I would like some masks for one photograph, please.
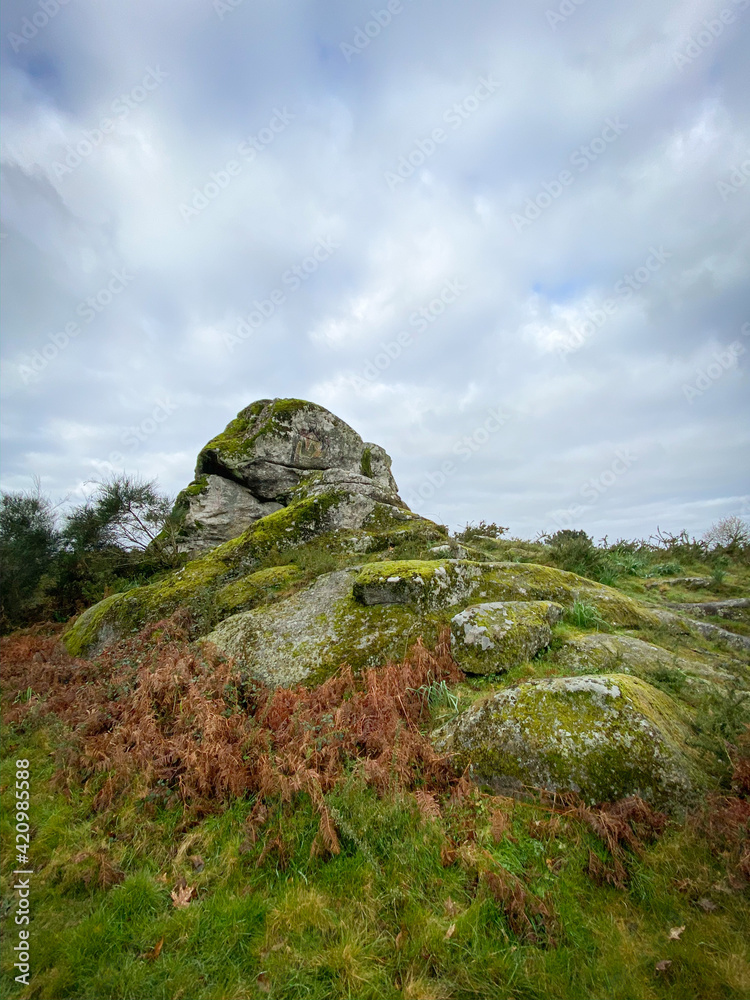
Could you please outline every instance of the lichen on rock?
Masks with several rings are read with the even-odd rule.
[[[712,687],[717,693],[724,693],[733,685],[750,690],[750,669],[738,660],[732,661],[732,671],[726,657],[720,658],[713,654],[682,650],[674,652],[632,636],[595,633],[567,639],[553,655],[553,661],[571,674],[612,673],[631,673],[646,680],[669,681],[678,686],[684,685],[698,693]]]
[[[345,663],[358,670],[381,664],[390,658],[403,656],[408,646],[421,636],[428,642],[436,640],[439,628],[438,622],[421,617],[404,607],[382,607],[364,608],[351,598],[352,581],[357,570],[341,570],[319,576],[312,584],[295,594],[268,605],[226,618],[203,639],[212,643],[224,654],[232,657],[247,674],[270,686],[288,686],[302,682],[319,682]]]
[[[532,657],[549,645],[552,635],[552,626],[562,619],[564,610],[560,604],[543,601],[518,602],[487,602],[469,607],[455,615],[451,622],[451,640],[453,656],[463,671],[472,674],[494,674],[504,672]]]
[[[333,492],[346,492],[354,499],[349,520],[366,518],[377,503],[405,509],[391,472],[391,459],[378,445],[365,442],[350,426],[323,407],[298,399],[259,400],[247,407],[199,452],[194,482],[179,494],[172,516],[180,523],[179,550],[194,555],[241,534],[252,522],[296,501]]]
[[[636,794],[662,809],[685,805],[704,781],[694,752],[689,745],[689,717],[670,697],[639,678],[620,674],[529,681],[501,690],[459,715],[435,734],[434,741],[439,751],[453,754],[458,769],[469,767],[474,778],[498,791],[517,792],[529,788],[578,792],[589,802],[611,801]]]

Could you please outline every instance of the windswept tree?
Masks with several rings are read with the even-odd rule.
[[[81,532],[89,531],[97,544],[114,544],[126,549],[145,550],[154,543],[163,530],[171,512],[173,500],[160,492],[156,480],[144,480],[137,476],[123,473],[96,484],[97,488],[85,507],[73,512],[71,516],[77,530]]]

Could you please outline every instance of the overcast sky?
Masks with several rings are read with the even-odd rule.
[[[2,7],[2,482],[4,489],[27,489],[36,475],[52,496],[80,498],[85,483],[119,468],[156,477],[172,493],[191,481],[197,451],[245,405],[264,397],[302,397],[324,405],[389,452],[402,495],[413,508],[454,527],[484,518],[525,537],[561,527],[582,527],[597,537],[648,536],[658,527],[700,533],[721,516],[750,513],[747,374],[750,345],[750,0],[557,0],[365,0],[122,0],[4,0]]]

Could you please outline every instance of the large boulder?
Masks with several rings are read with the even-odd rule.
[[[451,641],[453,657],[465,673],[482,675],[501,673],[531,658],[549,645],[552,635],[551,627],[562,619],[564,611],[561,605],[546,601],[515,602],[492,602],[471,606],[454,616],[451,622]]]
[[[195,558],[157,582],[114,595],[86,610],[63,637],[70,654],[78,656],[93,655],[110,642],[125,637],[183,607],[194,616],[196,637],[207,633],[229,614],[249,609],[283,594],[283,590],[305,582],[302,570],[271,586],[258,585],[257,573],[274,568],[266,563],[315,540],[342,563],[357,557],[355,553],[381,550],[395,544],[428,546],[444,535],[440,527],[400,507],[373,501],[370,507],[366,498],[338,489],[314,494],[292,502],[252,523],[241,535]]]
[[[232,657],[245,674],[273,687],[320,682],[345,663],[357,670],[380,665],[392,658],[399,659],[420,636],[428,643],[436,641],[441,626],[438,620],[418,614],[403,606],[363,607],[352,598],[352,583],[357,571],[344,569],[321,575],[309,586],[291,596],[224,619],[205,639],[226,655]]]
[[[251,523],[297,500],[336,491],[345,492],[358,502],[350,505],[347,521],[339,526],[350,528],[361,523],[379,503],[404,508],[391,472],[391,459],[381,447],[364,441],[348,424],[319,405],[296,399],[259,400],[242,410],[223,432],[208,442],[198,455],[194,480],[177,498],[174,514],[182,521],[179,545],[182,551],[198,554],[241,534]]]
[[[275,501],[264,502],[255,497],[248,488],[232,480],[215,475],[207,475],[197,485],[206,487],[189,494],[188,504],[183,523],[183,539],[180,548],[211,549],[241,534],[248,525],[273,512],[280,509],[283,505]]]
[[[687,803],[704,780],[689,745],[689,719],[671,697],[638,678],[620,674],[529,681],[503,689],[459,715],[435,734],[434,741],[438,751],[451,754],[459,770],[468,767],[475,780],[500,792],[517,792],[529,789],[578,792],[589,802],[611,801],[637,794],[662,809]]]

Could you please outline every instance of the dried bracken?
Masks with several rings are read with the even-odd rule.
[[[419,726],[429,716],[428,688],[434,684],[463,677],[451,656],[447,631],[432,652],[418,641],[401,664],[390,663],[356,677],[347,665],[316,688],[272,689],[242,679],[234,664],[210,648],[197,648],[188,642],[190,619],[180,611],[88,662],[70,658],[54,637],[16,636],[4,641],[7,719],[17,723],[30,713],[52,713],[71,725],[76,735],[65,763],[97,786],[93,809],[105,809],[137,779],[149,789],[164,791],[194,808],[250,793],[258,795],[248,833],[253,840],[265,817],[263,802],[307,794],[321,817],[315,851],[338,853],[338,837],[324,798],[355,761],[360,763],[364,780],[381,794],[394,790],[415,791],[418,810],[427,818],[440,818],[440,807],[432,792],[466,794],[467,781],[456,776],[447,758],[437,754]]]

